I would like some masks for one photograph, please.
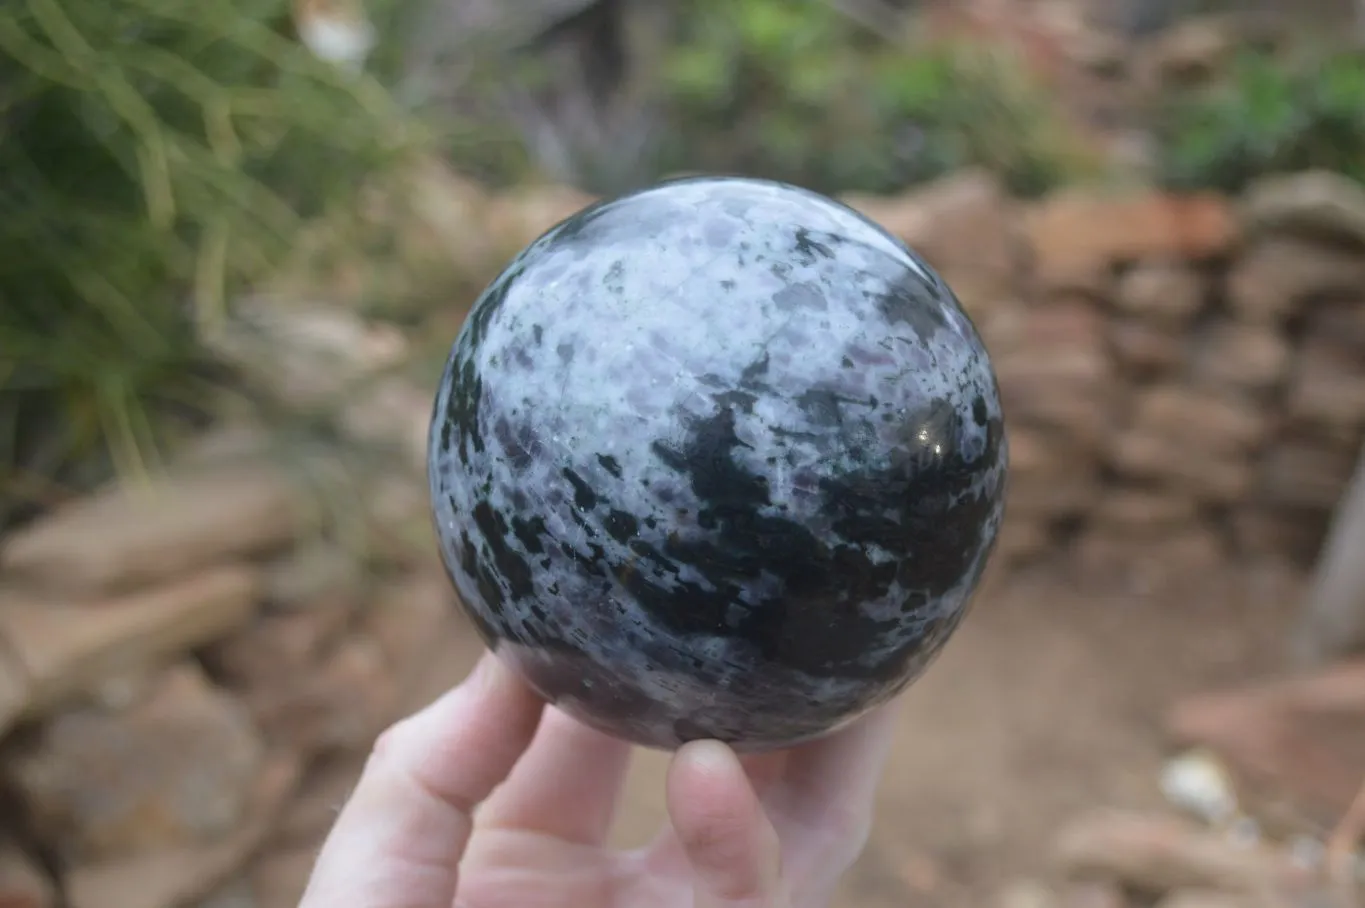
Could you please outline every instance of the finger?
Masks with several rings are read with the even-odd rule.
[[[776,908],[789,904],[782,891],[780,847],[778,837],[733,750],[716,741],[697,741],[681,747],[670,767],[666,787],[667,807],[674,829],[694,877],[696,908],[725,908],[729,906],[752,908]]]
[[[546,710],[531,747],[513,770],[506,783],[495,792],[480,811],[480,827],[520,829],[536,832],[578,844],[601,845],[609,831],[630,759],[631,746],[576,721],[558,709]]]
[[[783,780],[771,800],[771,810],[794,858],[811,871],[819,864],[832,873],[841,875],[864,848],[870,830],[877,791],[894,738],[896,710],[888,703],[834,734],[794,749],[788,755]]]
[[[533,737],[543,702],[488,653],[464,682],[423,710],[390,728],[376,743],[356,789],[325,842],[300,908],[330,908],[337,905],[363,905],[381,908],[448,908],[455,896],[458,862],[467,844],[472,825],[471,812],[508,773]]]

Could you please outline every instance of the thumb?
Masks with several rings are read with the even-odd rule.
[[[674,830],[694,877],[696,908],[789,908],[790,902],[782,877],[779,839],[738,759],[730,747],[715,741],[700,741],[687,744],[676,754],[667,779],[667,805]]]
[[[505,778],[534,735],[543,703],[490,654],[486,654],[473,673],[461,684],[418,713],[396,724],[378,739],[359,783],[323,846],[299,908],[449,908],[456,893],[459,861],[473,829],[472,811]]]

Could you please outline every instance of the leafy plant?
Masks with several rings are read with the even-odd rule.
[[[675,126],[663,169],[716,169],[765,174],[827,190],[891,191],[970,164],[996,168],[1018,193],[1037,194],[1069,176],[1084,163],[1076,141],[1044,90],[1018,61],[998,49],[941,43],[911,44],[861,29],[823,0],[702,0],[682,25],[681,41],[666,62],[667,101]]]
[[[1249,52],[1237,58],[1227,77],[1188,97],[1169,100],[1161,106],[1156,124],[1162,150],[1161,170],[1166,183],[1179,187],[1206,187],[1235,192],[1261,174],[1311,168],[1331,169],[1365,182],[1365,60],[1356,52],[1319,52],[1284,57],[1267,52]]]
[[[290,34],[289,0],[233,0],[198,4],[180,0],[15,0],[0,9],[0,277],[0,486],[4,502],[37,495],[53,482],[113,467],[138,471],[155,452],[163,430],[184,418],[202,418],[222,375],[199,342],[222,316],[234,291],[263,276],[285,256],[306,220],[346,200],[363,177],[384,170],[421,137],[378,81],[313,58]]]

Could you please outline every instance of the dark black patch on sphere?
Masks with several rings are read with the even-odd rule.
[[[477,302],[451,354],[433,414],[429,463],[436,523],[446,567],[481,635],[549,698],[599,729],[656,747],[712,736],[747,750],[783,746],[823,734],[888,699],[919,675],[961,620],[992,548],[1002,514],[1007,454],[998,393],[985,348],[951,293],[923,262],[873,224],[821,196],[760,180],[684,180],[588,209],[548,232],[519,255]]]

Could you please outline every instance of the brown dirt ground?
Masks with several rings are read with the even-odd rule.
[[[1292,572],[1262,568],[1232,568],[1142,594],[1089,589],[1063,566],[992,578],[978,597],[974,611],[927,674],[902,697],[899,737],[885,776],[873,836],[863,857],[849,874],[836,904],[841,908],[988,905],[1010,880],[1047,878],[1049,844],[1065,820],[1094,806],[1155,807],[1161,803],[1156,777],[1169,750],[1159,727],[1165,707],[1181,695],[1246,681],[1274,671],[1283,663],[1285,633],[1300,586]],[[662,781],[666,756],[645,751],[633,765],[615,838],[626,846],[645,841],[662,817]],[[434,693],[461,677],[478,653],[478,643],[462,633],[454,658],[435,668],[425,693]]]

